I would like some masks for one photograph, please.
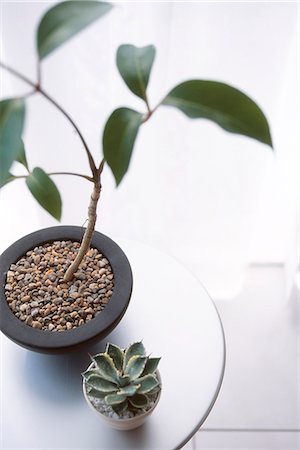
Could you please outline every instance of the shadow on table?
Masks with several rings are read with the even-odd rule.
[[[24,365],[24,374],[26,386],[32,391],[32,394],[43,398],[47,401],[58,403],[75,403],[82,400],[82,380],[81,373],[85,370],[89,363],[89,356],[87,351],[82,351],[75,354],[59,355],[47,355],[30,352],[27,353]]]
[[[43,397],[46,401],[65,404],[75,403],[83,401],[82,386],[82,378],[81,373],[86,370],[90,362],[90,356],[98,353],[104,351],[105,347],[107,341],[118,343],[123,341],[124,337],[122,332],[118,330],[114,330],[104,341],[78,352],[62,355],[46,355],[28,351],[24,363],[24,382],[31,391],[32,395],[39,397]]]

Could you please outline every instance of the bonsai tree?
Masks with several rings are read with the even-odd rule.
[[[82,177],[93,185],[88,212],[88,221],[79,252],[65,274],[65,281],[71,281],[90,245],[97,218],[97,206],[101,190],[101,175],[106,163],[112,171],[118,187],[129,167],[136,137],[143,124],[148,121],[159,107],[175,107],[191,119],[205,118],[213,121],[228,132],[240,134],[257,140],[271,147],[272,143],[268,122],[258,105],[246,95],[235,88],[221,82],[195,79],[182,82],[169,91],[158,105],[152,108],[147,93],[147,88],[155,56],[155,48],[151,45],[140,48],[128,44],[118,47],[116,58],[117,67],[122,78],[132,93],[143,100],[145,108],[142,113],[126,107],[119,108],[112,112],[105,125],[102,139],[103,159],[97,164],[83,135],[74,121],[62,106],[44,90],[42,82],[42,61],[69,39],[93,22],[112,10],[111,4],[94,0],[78,1],[69,0],[58,4],[48,10],[42,18],[37,29],[36,42],[38,58],[36,81],[29,80],[26,76],[1,61],[0,66],[29,85],[32,89],[31,95],[41,95],[62,113],[65,118],[76,131],[85,151],[90,169],[90,175],[66,172],[48,173],[39,167],[31,168],[28,163],[24,144],[22,140],[26,110],[26,95],[16,98],[3,99],[0,103],[0,187],[17,179],[23,178],[32,194],[42,207],[59,221],[61,217],[62,201],[59,191],[50,176],[55,175],[72,175]],[[15,175],[10,171],[15,160],[23,164],[26,173],[20,177]]]

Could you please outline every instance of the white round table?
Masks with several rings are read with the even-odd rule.
[[[107,340],[123,347],[142,338],[147,351],[154,356],[161,356],[160,371],[162,379],[162,393],[160,403],[145,425],[133,431],[123,432],[110,429],[90,410],[83,397],[81,385],[81,374],[90,362],[87,352],[62,356],[43,355],[30,352],[19,347],[1,335],[1,450],[12,448],[16,449],[31,448],[47,450],[51,449],[112,449],[164,450],[181,448],[201,426],[212,408],[222,383],[225,361],[225,346],[223,330],[218,314],[213,303],[199,281],[179,263],[165,254],[145,245],[134,242],[120,241],[121,246],[127,255],[132,266],[134,278],[134,288],[131,302],[123,319]],[[105,343],[101,343],[89,350],[92,354],[103,350]]]

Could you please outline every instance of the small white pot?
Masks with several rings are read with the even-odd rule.
[[[86,384],[83,379],[83,393],[86,400],[91,409],[108,425],[113,428],[119,430],[125,431],[134,429],[138,427],[143,424],[146,420],[152,413],[159,401],[161,393],[161,388],[158,394],[157,398],[153,406],[149,410],[145,412],[128,419],[123,419],[119,418],[117,419],[109,417],[97,410],[91,402],[88,396],[86,389]],[[156,373],[158,379],[161,387],[161,378],[158,370]]]

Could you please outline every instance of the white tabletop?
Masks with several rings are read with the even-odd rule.
[[[107,340],[121,346],[142,339],[147,350],[154,356],[162,356],[160,367],[163,388],[160,403],[145,425],[136,430],[124,432],[109,429],[90,409],[83,398],[80,373],[90,364],[87,352],[61,356],[41,355],[22,349],[1,335],[1,415],[0,441],[1,450],[14,449],[78,449],[82,450],[99,449],[139,449],[164,450],[180,448],[190,439],[206,418],[217,396],[223,377],[225,358],[225,346],[222,326],[216,310],[208,295],[197,279],[174,259],[150,247],[138,243],[120,241],[120,245],[126,253],[132,266],[134,278],[134,288],[131,302],[123,319]],[[105,343],[101,343],[88,351],[95,353],[103,350]]]

